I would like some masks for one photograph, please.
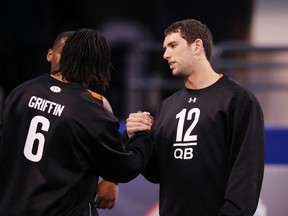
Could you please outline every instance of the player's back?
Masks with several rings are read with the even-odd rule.
[[[113,121],[113,117],[108,115],[99,100],[94,100],[86,89],[80,85],[64,83],[52,78],[47,73],[18,87],[9,95],[5,103],[3,123],[0,151],[0,212],[1,216],[31,215],[35,216],[40,215],[46,216],[55,215],[80,215],[96,189],[97,175],[91,171],[91,166],[87,161],[87,155],[90,147],[86,144],[91,142],[88,131],[90,127],[101,128],[101,123],[106,117]],[[96,123],[90,126],[90,122]],[[91,121],[92,117],[96,121]],[[98,117],[102,121],[97,121]]]

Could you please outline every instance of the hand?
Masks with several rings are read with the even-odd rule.
[[[143,131],[149,131],[150,133],[154,120],[154,119],[150,114],[149,112],[139,112],[135,113],[131,113],[127,119],[126,122],[126,126],[128,137],[130,138],[135,135],[136,132]]]
[[[112,182],[107,182],[109,181],[102,180],[98,185],[98,190],[95,199],[96,205],[101,209],[112,209],[115,205],[117,198],[119,189],[117,184]]]

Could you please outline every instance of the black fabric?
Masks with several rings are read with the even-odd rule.
[[[182,89],[166,99],[159,105],[155,120],[154,130],[155,150],[152,158],[143,174],[149,181],[160,184],[160,216],[173,216],[177,215],[186,216],[196,215],[201,216],[222,216],[226,215],[233,216],[252,216],[256,209],[261,187],[264,169],[264,122],[262,110],[255,96],[247,89],[225,76],[205,89],[196,90]]]
[[[102,102],[92,97],[88,91],[80,85],[63,83],[46,74],[22,84],[12,91],[5,103],[3,120],[0,126],[1,141],[0,150],[0,209],[0,216],[32,215],[37,216],[53,216],[58,215],[77,216],[81,215],[82,210],[87,208],[88,201],[94,198],[99,176],[113,182],[128,182],[137,176],[146,164],[152,152],[152,144],[150,135],[144,132],[136,134],[132,140],[128,140],[126,144],[122,141],[122,135],[119,131],[119,123],[116,117],[102,106]]]

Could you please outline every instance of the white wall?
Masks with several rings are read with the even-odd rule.
[[[261,46],[269,46],[288,47],[288,0],[255,0],[253,16],[252,15],[251,41],[253,44]],[[287,67],[270,70],[259,70],[249,73],[249,78],[252,82],[265,83],[281,86],[285,88],[269,91],[258,91],[254,92],[262,105],[265,117],[266,126],[281,127],[288,127],[288,66]],[[284,52],[270,54],[269,56],[261,57],[267,62],[278,62],[282,64],[288,64],[288,51]]]
[[[251,40],[255,43],[261,45],[288,45],[288,0],[255,0],[252,21],[252,27],[251,32],[252,37]]]
[[[252,21],[251,38],[252,43],[262,46],[288,46],[288,0],[255,0],[254,12]],[[278,165],[266,165],[261,196],[263,202],[267,208],[267,216],[288,216],[288,164],[280,164]],[[288,90],[278,90],[276,91],[269,91],[255,92],[263,108],[265,120],[267,126],[284,127],[288,127]],[[288,68],[284,68],[271,71],[255,71],[250,76],[250,78],[263,83],[267,82],[278,84],[288,85]],[[288,62],[288,53],[276,54],[267,57],[267,61],[270,60]]]

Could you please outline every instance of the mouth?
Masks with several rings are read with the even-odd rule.
[[[170,61],[172,62],[168,62],[170,68],[172,69],[172,68],[175,63],[174,61]]]

